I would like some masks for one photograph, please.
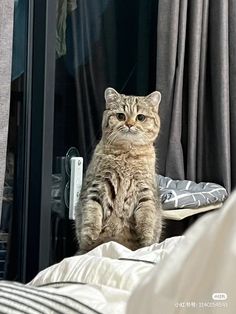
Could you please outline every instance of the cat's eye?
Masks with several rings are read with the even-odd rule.
[[[116,116],[119,121],[125,121],[126,119],[126,117],[124,113],[117,113]]]
[[[136,118],[137,120],[142,122],[146,119],[145,115],[141,114],[138,114]]]

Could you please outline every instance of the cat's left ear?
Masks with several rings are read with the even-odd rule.
[[[110,105],[111,104],[115,102],[119,99],[120,95],[116,90],[110,87],[108,87],[105,91],[104,95],[106,102],[106,107],[108,108]]]
[[[154,106],[157,111],[158,111],[160,102],[161,102],[161,93],[159,91],[155,91],[153,92],[147,96],[145,97],[148,101],[149,102]]]

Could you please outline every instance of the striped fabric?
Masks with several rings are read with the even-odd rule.
[[[160,194],[162,205],[164,210],[187,208],[197,208],[214,204],[221,203],[227,198],[227,193],[226,189],[219,185],[214,183],[206,183],[202,182],[198,184],[192,181],[186,180],[173,180],[170,178],[159,175],[157,179],[159,183],[160,190]]]
[[[43,287],[36,287],[28,286],[18,283],[14,282],[0,281],[0,314],[43,314],[41,313],[49,314],[55,314],[53,313],[62,314],[99,314],[101,313],[71,297],[64,295],[59,294],[60,292],[60,286],[71,285],[71,282],[64,282],[55,284],[55,293],[47,291],[45,286]],[[72,284],[76,284],[80,285],[81,284],[75,282]]]

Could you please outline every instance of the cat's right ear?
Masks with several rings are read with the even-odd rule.
[[[109,107],[111,103],[115,102],[120,96],[120,94],[114,89],[110,87],[108,87],[105,91],[104,96],[106,101],[106,105],[107,109]]]
[[[156,108],[156,111],[158,111],[159,105],[161,101],[161,93],[159,91],[155,91],[153,92],[147,96],[146,95],[146,99]]]

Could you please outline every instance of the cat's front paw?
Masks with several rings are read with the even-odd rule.
[[[152,239],[143,239],[139,241],[139,246],[142,247],[147,247],[157,242]]]
[[[86,227],[82,229],[80,233],[79,242],[80,254],[82,254],[89,251],[95,247],[99,244],[99,241],[100,229],[96,228],[92,228]]]
[[[154,232],[151,231],[147,232],[143,232],[140,236],[139,234],[138,240],[140,247],[146,247],[158,242],[158,238],[157,240],[155,236],[154,237]]]
[[[89,243],[91,243],[97,240],[100,234],[101,230],[99,228],[93,227],[84,227],[81,231],[80,238],[81,236],[81,241],[85,241]]]

